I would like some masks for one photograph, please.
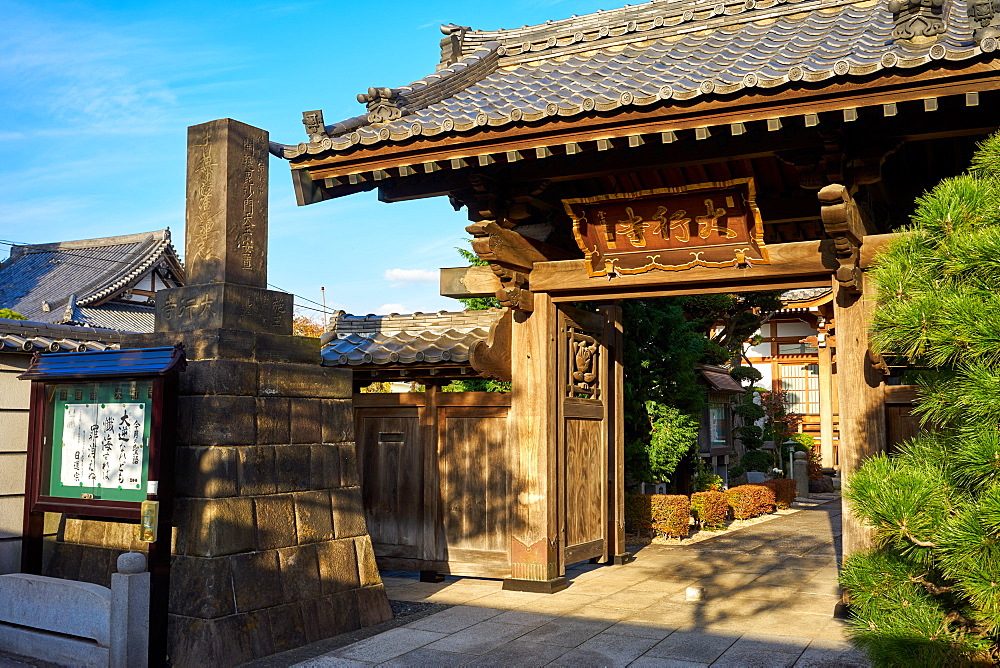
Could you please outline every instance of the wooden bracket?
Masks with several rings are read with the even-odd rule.
[[[479,258],[487,262],[501,282],[501,288],[497,291],[496,296],[503,306],[524,311],[531,311],[534,307],[528,284],[528,276],[535,263],[570,258],[570,253],[540,241],[523,236],[515,231],[504,228],[494,221],[484,221],[467,226],[466,230],[473,235],[472,246]]]
[[[860,266],[860,250],[865,234],[865,227],[862,214],[848,189],[842,184],[831,184],[821,189],[817,195],[821,206],[821,217],[826,232],[834,241],[836,259],[839,265],[835,274],[837,280],[842,287],[851,293],[860,294],[862,290],[862,272]]]
[[[490,330],[487,340],[476,343],[470,352],[470,362],[473,368],[484,377],[505,382],[511,382],[511,346],[512,324],[512,310],[507,309],[498,321],[494,323]]]

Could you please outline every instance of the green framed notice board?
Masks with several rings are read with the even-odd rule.
[[[43,495],[52,497],[141,502],[146,499],[149,479],[150,443],[154,391],[152,379],[123,379],[99,382],[50,383],[46,388],[46,411],[51,413],[52,436],[43,436]]]

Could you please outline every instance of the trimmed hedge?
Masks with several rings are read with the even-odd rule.
[[[797,496],[797,487],[794,479],[776,479],[768,480],[763,483],[756,483],[764,486],[768,488],[774,493],[775,499],[775,504],[778,509],[787,509],[795,500]]]
[[[724,528],[729,512],[729,504],[727,495],[723,492],[715,491],[695,492],[691,497],[691,506],[692,512],[703,528]]]
[[[625,500],[625,521],[627,532],[653,534],[672,537],[683,537],[690,534],[691,500],[685,495],[659,495],[627,494]]]
[[[742,485],[729,489],[726,493],[735,519],[742,520],[773,512],[775,505],[775,493],[765,485],[753,484],[755,485]]]

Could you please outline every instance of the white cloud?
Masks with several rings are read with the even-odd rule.
[[[409,312],[403,304],[395,303],[390,303],[382,305],[376,309],[375,313],[379,315],[385,315],[393,313],[405,314]]]
[[[415,269],[405,269],[393,268],[385,271],[384,276],[386,280],[398,283],[419,282],[433,282],[438,280],[439,276],[438,271]]]

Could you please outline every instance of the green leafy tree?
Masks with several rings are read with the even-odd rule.
[[[626,300],[622,303],[623,311],[625,384],[624,391],[624,411],[626,478],[629,484],[662,479],[672,482],[677,491],[686,491],[683,485],[693,472],[695,454],[690,446],[664,460],[653,444],[651,426],[659,412],[671,407],[696,421],[705,404],[707,389],[698,382],[697,364],[727,364],[742,357],[744,342],[782,305],[775,293],[747,293],[739,295],[702,295],[682,297]],[[660,468],[654,476],[655,461],[676,462],[671,472]]]
[[[946,180],[918,200],[911,228],[880,257],[872,272],[877,288],[877,307],[872,329],[873,349],[925,370],[918,411],[927,430],[903,446],[899,455],[872,457],[851,478],[848,491],[856,515],[874,530],[874,549],[849,557],[841,577],[852,604],[854,640],[880,666],[994,665],[1000,662],[1000,362],[1000,136],[995,135],[980,146],[968,173]]]
[[[21,314],[11,309],[7,308],[0,308],[0,318],[10,319],[17,320],[26,320],[26,318]]]

